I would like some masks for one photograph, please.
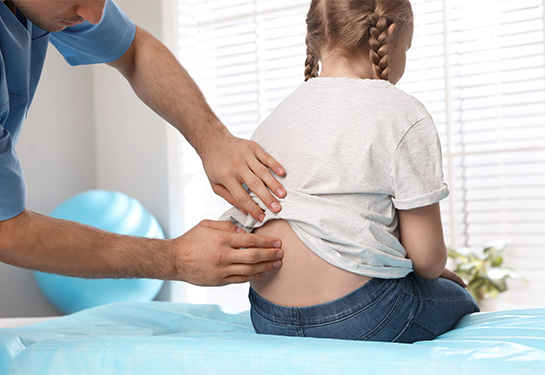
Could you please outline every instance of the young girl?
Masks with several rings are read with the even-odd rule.
[[[434,123],[422,104],[394,86],[404,73],[406,52],[412,43],[413,15],[409,0],[312,0],[307,18],[308,33],[307,38],[306,82],[280,104],[251,137],[290,171],[281,181],[288,192],[281,213],[268,212],[261,223],[233,208],[223,216],[248,231],[281,238],[285,255],[282,269],[251,283],[250,296],[252,321],[257,333],[344,339],[404,342],[432,339],[452,328],[463,315],[478,311],[477,305],[456,276],[445,268],[447,256],[438,202],[449,194],[443,181],[440,144]]]

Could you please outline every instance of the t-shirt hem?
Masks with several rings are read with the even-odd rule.
[[[355,263],[348,261],[340,261],[337,259],[327,259],[330,258],[313,250],[314,253],[327,262],[334,266],[355,274],[374,278],[387,279],[397,279],[402,278],[413,272],[412,268],[397,267],[391,266],[370,266],[359,263]]]
[[[337,256],[339,253],[320,250],[317,249],[320,247],[313,243],[308,241],[302,230],[288,220],[289,224],[300,239],[312,252],[326,262],[336,267],[355,274],[369,277],[385,279],[395,279],[402,278],[413,272],[412,263],[410,260],[400,257],[393,261],[387,261],[380,265],[374,265],[353,261],[342,256]]]

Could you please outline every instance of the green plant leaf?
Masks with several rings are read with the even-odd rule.
[[[501,253],[503,253],[509,244],[511,242],[507,240],[497,240],[487,243],[484,248],[484,253],[489,253],[491,252],[496,254]]]
[[[490,260],[492,268],[493,267],[499,267],[503,264],[504,258],[501,256],[497,256]]]
[[[507,289],[506,279],[496,279],[492,280],[491,278],[491,284],[489,290],[489,291],[493,293],[496,292],[505,292]]]
[[[448,255],[453,261],[455,267],[455,272],[466,281],[468,285],[467,289],[478,302],[484,298],[495,298],[502,292],[506,291],[508,287],[507,280],[511,278],[524,279],[517,273],[509,268],[501,267],[505,260],[503,253],[508,246],[510,242],[505,240],[499,240],[488,243],[482,249],[470,248],[466,247],[457,249],[448,249]]]
[[[455,263],[462,262],[467,262],[468,260],[468,258],[466,254],[455,250],[453,249],[448,249],[448,257],[449,257],[455,261]]]

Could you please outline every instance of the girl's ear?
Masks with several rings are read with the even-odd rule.
[[[392,23],[388,28],[388,35],[391,37],[392,36],[394,32],[396,27],[396,23]]]

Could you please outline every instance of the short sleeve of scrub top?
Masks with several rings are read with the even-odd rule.
[[[67,28],[61,32],[55,33],[51,33],[51,42],[58,50],[69,64],[73,66],[86,64],[107,63],[116,60],[124,54],[132,42],[134,38],[136,28],[134,24],[118,7],[113,1],[108,0],[104,10],[103,18],[99,24],[95,25],[85,22],[79,25]]]
[[[1,14],[0,23],[0,169],[0,221],[15,217],[26,208],[26,187],[21,167],[14,148],[18,138],[42,70],[48,38],[70,65],[76,65],[111,62],[122,56],[133,42],[136,28],[134,24],[118,7],[112,0],[107,0],[101,22],[95,26],[87,22],[55,33],[47,33],[28,22],[26,29],[6,8],[0,9]],[[39,38],[42,44],[38,44],[35,38]]]

